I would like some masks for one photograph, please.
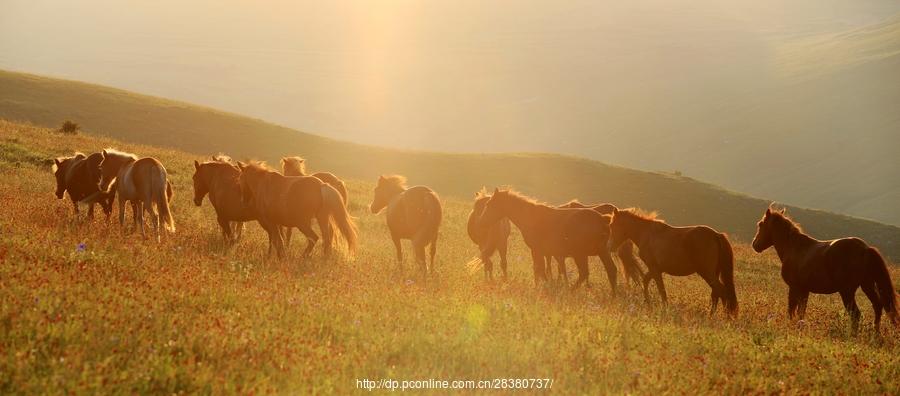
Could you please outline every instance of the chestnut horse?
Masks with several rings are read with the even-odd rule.
[[[402,267],[403,260],[401,243],[401,239],[411,239],[416,260],[423,274],[428,274],[429,268],[426,264],[425,249],[430,245],[430,256],[431,260],[430,271],[434,273],[435,265],[436,244],[442,219],[442,206],[438,195],[428,187],[422,186],[406,187],[406,177],[397,175],[387,176],[382,175],[378,179],[370,209],[373,214],[377,214],[386,208],[386,220],[396,251],[398,263]]]
[[[145,209],[151,216],[151,224],[154,228],[158,243],[161,237],[161,222],[167,231],[175,233],[175,226],[169,204],[170,196],[170,186],[167,180],[168,176],[165,168],[157,159],[149,157],[139,158],[133,154],[126,153],[111,149],[106,149],[101,152],[103,158],[100,164],[101,174],[100,190],[109,193],[114,181],[116,190],[119,196],[119,220],[124,232],[125,202],[131,201],[136,223],[140,228],[142,236],[146,238],[143,215]]]
[[[324,254],[330,256],[333,238],[331,223],[336,224],[341,234],[347,242],[351,254],[355,252],[357,244],[357,229],[352,217],[348,212],[338,191],[333,187],[316,178],[307,176],[285,176],[270,168],[261,162],[253,162],[246,164],[239,162],[240,174],[239,181],[243,203],[253,208],[257,214],[260,224],[268,232],[270,241],[280,258],[286,256],[280,227],[297,227],[308,239],[307,247],[303,254],[307,258],[320,238],[311,228],[312,219],[316,218],[323,236]]]
[[[641,286],[644,273],[635,256],[634,250],[635,248],[634,243],[630,241],[625,241],[617,250],[617,255],[622,263],[623,269],[626,279]],[[619,208],[609,203],[588,205],[584,204],[577,200],[573,200],[558,207],[563,208],[588,208],[596,211],[602,214],[611,215]],[[558,261],[559,267],[558,272],[564,275],[566,274],[564,261]],[[549,258],[548,260],[548,272],[550,267]]]
[[[510,222],[505,218],[488,228],[482,228],[478,226],[477,221],[483,213],[487,202],[491,197],[484,189],[475,194],[475,200],[473,209],[469,214],[467,226],[467,232],[470,238],[479,248],[479,258],[483,263],[486,277],[490,280],[493,276],[493,265],[490,258],[496,250],[499,254],[501,271],[502,269],[504,279],[508,278],[507,265],[507,258],[508,240],[511,230]]]
[[[224,238],[227,243],[234,243],[239,239],[245,222],[258,219],[252,207],[244,204],[241,198],[239,179],[241,172],[237,165],[233,164],[227,156],[214,156],[211,161],[204,162],[194,161],[195,171],[193,175],[194,202],[197,207],[201,206],[204,197],[208,195],[210,201],[216,212],[217,221],[220,226]]]
[[[900,326],[900,319],[898,315],[896,293],[884,259],[878,251],[859,238],[847,238],[825,241],[815,239],[805,234],[799,226],[781,211],[773,211],[769,207],[757,225],[758,229],[752,243],[753,250],[760,253],[773,246],[782,263],[781,276],[789,288],[788,297],[788,314],[792,319],[796,312],[802,320],[804,318],[809,293],[828,294],[839,293],[850,317],[853,331],[857,333],[860,314],[855,298],[856,289],[861,288],[872,304],[875,316],[874,321],[876,333],[879,329],[883,308],[895,326]]]
[[[281,160],[282,170],[282,174],[286,176],[306,176],[305,159],[298,156],[284,157]],[[329,172],[318,172],[308,176],[315,177],[323,182],[332,186],[340,193],[344,206],[349,205],[346,185],[343,181],[333,174]],[[289,246],[291,238],[291,228],[286,228],[283,233],[285,246]]]
[[[290,157],[283,157],[281,160],[283,176],[306,176],[305,159],[297,156]],[[339,192],[345,205],[348,205],[348,198],[346,185],[343,181],[333,174],[329,172],[318,172],[307,176],[311,176],[317,178],[323,182],[332,186]]]
[[[729,314],[737,314],[738,306],[733,278],[733,251],[726,235],[706,226],[673,227],[660,220],[655,218],[655,214],[645,215],[634,209],[625,210],[615,210],[611,226],[612,234],[610,241],[611,247],[618,248],[627,240],[634,242],[639,249],[639,256],[647,266],[648,272],[644,276],[643,286],[645,299],[649,303],[649,297],[647,289],[650,279],[655,280],[663,305],[668,302],[662,277],[663,273],[678,276],[686,276],[697,273],[711,286],[711,298],[710,315],[715,313],[720,299]]]
[[[89,202],[88,217],[93,218],[95,203],[99,203],[108,220],[112,211],[112,206],[115,196],[115,192],[108,194],[100,193],[99,186],[101,177],[99,165],[102,160],[102,156],[99,152],[87,156],[77,151],[72,157],[55,158],[53,168],[57,186],[55,195],[61,200],[67,191],[74,207],[75,216],[79,214],[79,202],[90,196],[94,196],[97,200]]]
[[[503,218],[507,218],[520,229],[526,245],[531,249],[536,283],[546,280],[545,269],[545,256],[562,257],[573,257],[579,272],[579,278],[571,288],[575,289],[589,280],[588,256],[599,256],[606,270],[614,297],[616,292],[616,269],[607,246],[610,233],[610,216],[601,214],[591,209],[579,208],[556,208],[538,202],[515,191],[495,189],[479,222],[479,226],[486,227],[493,225]]]

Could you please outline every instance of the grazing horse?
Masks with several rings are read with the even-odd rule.
[[[90,196],[96,196],[97,200],[89,202],[88,217],[93,218],[95,203],[99,203],[108,220],[112,211],[112,204],[116,193],[101,194],[98,186],[101,178],[99,165],[102,160],[102,156],[99,152],[87,156],[77,151],[72,157],[55,158],[53,169],[57,184],[56,195],[58,199],[62,199],[65,192],[68,192],[73,205],[76,216],[79,212],[79,202]]]
[[[773,246],[782,263],[781,276],[789,288],[788,297],[788,314],[792,319],[796,312],[802,320],[804,318],[809,293],[828,294],[839,293],[850,317],[854,333],[858,331],[860,312],[855,299],[856,289],[861,288],[872,304],[875,316],[874,321],[876,333],[879,329],[883,308],[895,326],[900,326],[895,289],[884,259],[877,250],[858,238],[847,238],[825,241],[815,239],[805,234],[799,226],[781,211],[772,211],[770,207],[758,223],[758,229],[752,243],[753,250],[760,253]]]
[[[281,160],[282,170],[282,174],[286,176],[306,176],[305,159],[298,156],[284,157]],[[307,176],[312,176],[333,187],[340,193],[343,202],[346,207],[349,204],[346,185],[343,181],[333,174],[329,172],[318,172]],[[291,238],[291,228],[288,228],[283,232],[285,245],[289,246]]]
[[[500,257],[500,264],[504,278],[508,278],[507,265],[507,258],[508,240],[511,230],[511,226],[509,220],[504,218],[497,223],[487,228],[480,228],[477,223],[484,211],[486,204],[491,196],[483,189],[475,194],[475,200],[473,209],[469,215],[467,225],[467,231],[470,239],[478,245],[480,254],[479,256],[484,265],[485,274],[488,279],[492,279],[493,265],[490,258],[496,250]]]
[[[231,163],[230,158],[223,156],[214,156],[211,161],[204,162],[194,161],[195,171],[193,175],[194,199],[195,206],[201,206],[204,197],[208,195],[210,201],[216,212],[216,217],[226,243],[234,243],[239,239],[245,222],[258,219],[252,207],[245,205],[242,200],[239,179],[241,172],[237,165]]]
[[[617,250],[617,255],[621,261],[626,278],[637,285],[641,285],[644,274],[635,256],[634,250],[635,248],[634,243],[630,241],[625,241]],[[586,205],[577,200],[573,200],[558,207],[563,208],[588,208],[606,215],[612,215],[618,208],[611,204],[606,203],[602,204]],[[557,260],[559,268],[558,272],[566,277],[565,265],[564,261]],[[547,268],[549,272],[550,264],[548,258]]]
[[[246,164],[238,162],[240,172],[239,183],[244,204],[252,207],[257,214],[260,224],[268,232],[270,241],[280,258],[286,256],[280,227],[296,227],[308,238],[308,244],[303,256],[308,258],[319,238],[311,227],[312,218],[316,218],[323,236],[324,251],[325,257],[331,254],[333,237],[331,223],[336,224],[341,234],[347,242],[351,253],[355,252],[357,241],[357,229],[352,217],[348,212],[338,191],[333,187],[314,177],[302,176],[293,177],[282,175],[261,162],[253,162]]]
[[[643,285],[645,300],[649,302],[648,286],[650,279],[655,280],[663,304],[668,303],[662,276],[663,272],[674,276],[687,276],[695,273],[701,276],[711,288],[711,298],[710,315],[715,313],[720,299],[729,314],[737,314],[738,306],[733,278],[733,251],[726,235],[706,226],[674,227],[656,218],[654,214],[645,215],[634,209],[615,210],[611,226],[612,234],[610,241],[611,247],[618,248],[627,240],[634,242],[639,249],[639,256],[647,266],[649,272],[644,276]]]
[[[133,154],[126,153],[111,149],[104,149],[102,153],[100,190],[109,193],[115,181],[116,190],[119,196],[119,220],[124,232],[125,201],[131,201],[136,225],[140,227],[141,235],[146,238],[143,215],[145,211],[151,215],[150,219],[156,235],[157,243],[161,238],[161,222],[167,231],[175,233],[175,226],[169,204],[171,190],[166,169],[157,159],[151,157],[139,158]]]
[[[536,284],[547,279],[545,274],[546,256],[561,257],[573,257],[579,272],[579,278],[573,286],[573,290],[589,280],[588,256],[600,256],[608,276],[613,296],[616,292],[616,268],[609,253],[608,245],[610,216],[601,214],[591,209],[577,208],[556,208],[538,202],[515,191],[495,189],[479,222],[480,227],[487,227],[506,217],[519,228],[526,244],[531,250]]]
[[[371,212],[376,214],[387,208],[386,220],[396,251],[398,263],[402,266],[403,259],[401,244],[401,239],[411,239],[416,260],[424,274],[428,272],[430,268],[426,265],[425,248],[430,246],[430,256],[431,260],[430,271],[434,273],[435,265],[436,244],[438,236],[438,232],[442,219],[442,206],[438,195],[428,187],[422,186],[406,187],[406,177],[397,175],[387,176],[381,175],[374,190],[374,197],[370,207]]]

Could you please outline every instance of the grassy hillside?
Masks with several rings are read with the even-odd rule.
[[[274,160],[284,155],[300,155],[308,158],[311,169],[325,169],[350,178],[372,180],[382,173],[399,173],[407,175],[412,183],[429,185],[445,196],[467,198],[483,186],[510,185],[549,202],[562,202],[576,197],[586,201],[606,201],[622,206],[639,206],[658,210],[673,224],[708,224],[730,233],[738,240],[749,240],[755,231],[755,223],[770,202],[733,193],[689,178],[666,174],[641,172],[574,157],[543,154],[455,154],[394,150],[340,142],[220,111],[99,86],[17,73],[0,72],[0,118],[23,120],[46,126],[58,126],[63,120],[70,119],[82,124],[87,131],[134,142],[178,149],[196,153],[225,152],[238,158],[249,157]],[[793,209],[794,216],[816,237],[827,238],[855,235],[865,238],[896,260],[900,260],[900,228],[815,210]]]
[[[806,322],[798,323],[785,318],[786,292],[774,254],[757,255],[738,243],[735,277],[742,314],[733,321],[707,315],[709,290],[699,278],[668,279],[670,308],[645,307],[637,289],[612,300],[598,265],[592,262],[593,288],[576,292],[534,289],[528,256],[518,234],[511,240],[511,281],[487,284],[480,272],[471,272],[464,264],[477,252],[463,230],[470,200],[448,197],[438,253],[438,274],[425,285],[410,271],[398,274],[383,217],[369,214],[363,208],[370,198],[371,182],[350,181],[351,206],[362,231],[358,257],[297,259],[302,244],[294,243],[290,259],[282,262],[261,260],[267,242],[258,226],[250,225],[244,239],[231,249],[224,249],[209,202],[198,208],[191,203],[191,162],[201,155],[83,135],[61,135],[46,129],[0,121],[0,230],[0,393],[265,393],[346,393],[357,390],[356,379],[434,379],[551,378],[553,391],[566,394],[631,393],[823,393],[860,394],[889,393],[900,386],[898,329],[886,329],[883,339],[871,337],[871,310],[859,292],[863,316],[862,336],[851,337],[838,296],[812,296]],[[160,158],[171,173],[176,192],[173,208],[179,232],[158,246],[134,235],[122,236],[117,224],[72,222],[70,203],[53,197],[54,181],[43,161],[75,150],[90,151],[106,145]]]

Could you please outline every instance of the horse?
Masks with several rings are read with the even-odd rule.
[[[348,244],[350,253],[354,254],[357,244],[357,229],[352,217],[348,212],[338,191],[333,187],[314,177],[304,176],[285,176],[270,168],[264,162],[237,163],[241,171],[239,182],[243,203],[256,211],[260,224],[268,232],[270,244],[274,246],[279,258],[286,256],[280,227],[297,227],[309,240],[303,255],[309,257],[319,237],[311,228],[312,219],[316,218],[323,236],[324,253],[326,257],[331,254],[333,235],[332,222],[336,224],[341,234]]]
[[[306,176],[305,159],[298,156],[292,156],[281,158],[282,174],[286,176]],[[315,177],[323,182],[332,186],[340,193],[342,200],[345,206],[349,204],[346,185],[343,181],[333,174],[329,172],[318,172],[308,176]],[[289,246],[291,238],[291,229],[287,228],[283,233],[284,237],[285,245]]]
[[[397,175],[386,176],[381,174],[374,190],[374,198],[370,205],[370,211],[376,215],[386,208],[386,220],[392,240],[395,246],[398,263],[402,268],[403,259],[401,243],[402,238],[411,240],[416,260],[424,274],[428,274],[429,268],[426,262],[425,249],[430,246],[430,271],[434,273],[435,265],[436,244],[442,219],[442,206],[438,195],[428,187],[422,186],[407,187],[405,177]]]
[[[139,158],[135,155],[111,149],[104,149],[102,153],[100,190],[109,193],[115,181],[115,187],[119,197],[119,220],[124,232],[125,202],[131,200],[136,226],[140,227],[142,236],[146,238],[143,214],[145,210],[151,215],[151,224],[154,228],[157,242],[161,241],[161,223],[167,231],[175,233],[175,225],[169,204],[170,200],[171,186],[168,181],[167,171],[160,161],[151,157]]]
[[[623,269],[627,280],[636,284],[640,285],[644,275],[643,271],[635,256],[634,251],[635,247],[634,243],[630,241],[626,241],[616,251],[617,255],[622,263]],[[588,208],[596,211],[602,214],[611,215],[619,208],[614,205],[606,203],[588,205],[584,204],[577,200],[573,200],[557,207],[562,208]],[[559,271],[566,279],[565,262],[558,259]],[[550,263],[548,258],[548,267],[548,271],[550,267]]]
[[[99,152],[87,156],[77,151],[73,156],[56,158],[54,160],[53,170],[57,186],[55,193],[58,199],[62,199],[67,191],[74,207],[75,216],[79,215],[79,202],[90,196],[96,196],[97,200],[89,202],[88,217],[92,219],[94,214],[94,204],[99,203],[108,220],[112,211],[112,206],[115,196],[115,192],[108,194],[100,194],[99,185],[101,177],[99,165],[102,160],[102,156]]]
[[[663,304],[667,304],[667,297],[662,277],[663,273],[675,276],[688,276],[696,273],[706,281],[711,289],[710,315],[714,314],[721,299],[728,314],[737,314],[738,306],[733,278],[734,257],[731,245],[726,235],[706,226],[674,227],[656,218],[655,213],[644,214],[633,208],[614,211],[611,231],[610,246],[617,249],[627,240],[634,242],[639,249],[639,256],[649,269],[643,278],[643,289],[645,300],[650,301],[647,289],[650,279],[655,280]]]
[[[485,276],[490,280],[493,276],[493,265],[490,258],[495,251],[499,253],[500,261],[500,266],[502,270],[504,279],[508,278],[507,265],[507,260],[508,240],[511,230],[510,221],[504,218],[489,228],[479,228],[477,223],[485,209],[486,204],[490,197],[483,188],[480,192],[476,192],[473,209],[469,215],[467,225],[467,232],[470,238],[479,248],[479,256],[484,265]]]
[[[616,294],[616,268],[609,253],[607,246],[610,233],[610,216],[601,214],[591,209],[579,208],[558,208],[549,206],[511,190],[495,189],[479,221],[480,227],[487,227],[494,224],[503,218],[507,218],[520,229],[526,245],[531,249],[536,285],[547,279],[545,274],[546,256],[561,257],[573,257],[579,272],[579,278],[572,287],[573,290],[586,283],[589,275],[588,256],[599,256],[606,270],[613,296]]]
[[[210,201],[216,212],[216,217],[226,243],[235,243],[241,236],[244,227],[244,222],[257,220],[256,212],[252,207],[245,205],[242,200],[239,179],[241,171],[227,156],[218,155],[212,157],[211,161],[204,162],[194,161],[195,172],[192,177],[194,190],[194,204],[199,207],[202,203],[204,197],[208,195]]]
[[[786,215],[784,210],[773,211],[771,205],[757,224],[757,232],[752,242],[752,248],[759,254],[770,247],[774,248],[782,264],[781,273],[782,278],[789,288],[788,297],[788,314],[792,320],[796,312],[800,318],[804,319],[809,293],[828,294],[839,293],[851,320],[853,332],[857,332],[861,313],[855,301],[856,289],[861,288],[872,304],[875,316],[874,321],[875,331],[879,331],[883,308],[895,326],[900,326],[900,318],[898,314],[896,293],[885,260],[878,250],[860,239],[852,237],[825,241],[818,240],[804,233],[800,226]]]

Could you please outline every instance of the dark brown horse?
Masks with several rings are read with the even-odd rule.
[[[479,257],[484,265],[485,274],[488,279],[492,279],[493,274],[493,265],[490,258],[495,251],[499,253],[500,261],[500,265],[504,278],[508,278],[507,265],[507,258],[508,240],[511,230],[511,226],[509,220],[504,218],[488,228],[480,228],[477,223],[484,211],[487,201],[491,198],[483,189],[475,194],[475,200],[473,209],[469,215],[467,225],[467,231],[470,238],[479,248]]]
[[[79,212],[79,202],[90,196],[96,197],[94,201],[88,202],[89,208],[87,214],[89,218],[93,218],[95,203],[99,203],[108,220],[112,210],[112,204],[115,197],[115,192],[107,194],[100,192],[99,185],[101,177],[99,165],[102,160],[102,153],[94,153],[88,156],[77,152],[72,157],[55,158],[53,169],[57,185],[56,192],[57,199],[62,199],[65,192],[68,192],[73,205],[76,216]]]
[[[531,249],[536,283],[546,280],[545,269],[545,256],[562,257],[573,257],[579,272],[579,278],[573,286],[573,290],[589,280],[588,256],[599,256],[606,270],[613,296],[616,292],[616,268],[609,253],[608,245],[610,216],[601,214],[591,209],[577,208],[556,208],[538,202],[513,191],[495,189],[479,222],[480,226],[487,227],[494,224],[502,218],[507,218],[520,229],[526,245]]]
[[[239,180],[243,204],[251,206],[257,213],[260,224],[268,232],[270,243],[274,245],[278,256],[283,258],[285,254],[281,231],[281,227],[296,227],[308,238],[308,244],[304,253],[305,257],[310,255],[319,238],[311,227],[312,219],[316,218],[323,236],[324,252],[326,256],[330,255],[332,247],[332,222],[336,224],[341,234],[347,242],[351,253],[355,252],[357,241],[357,229],[352,217],[347,211],[339,192],[333,187],[314,177],[302,176],[294,177],[284,176],[260,162],[246,164],[238,162],[241,173]]]
[[[642,284],[644,273],[635,256],[634,251],[635,247],[634,243],[630,241],[625,241],[617,250],[617,255],[622,263],[623,269],[626,279],[638,285]],[[577,200],[573,200],[558,207],[563,208],[588,208],[606,215],[613,215],[618,208],[609,203],[586,205]],[[559,272],[565,276],[565,266],[564,261],[560,262],[558,259],[559,268]],[[549,258],[548,260],[548,270],[549,268]]]
[[[398,263],[402,266],[403,260],[401,242],[402,238],[411,240],[416,260],[424,275],[430,270],[426,263],[425,250],[430,245],[430,256],[431,260],[430,271],[434,273],[435,265],[436,244],[438,236],[438,232],[442,219],[442,206],[438,195],[428,187],[422,186],[406,187],[406,177],[396,175],[390,176],[381,175],[374,190],[374,197],[370,207],[371,212],[376,214],[387,208],[386,220],[396,251]]]
[[[874,325],[878,332],[883,308],[894,325],[900,326],[900,319],[898,315],[896,293],[884,259],[878,251],[858,238],[847,238],[825,241],[815,239],[805,234],[800,227],[781,211],[772,211],[770,207],[758,223],[758,231],[752,242],[753,249],[757,252],[762,252],[773,245],[782,263],[781,276],[789,288],[788,299],[788,313],[791,318],[798,312],[800,319],[804,317],[809,293],[828,294],[839,293],[850,317],[853,331],[857,332],[860,314],[855,298],[856,289],[861,288],[872,304],[875,316]]]
[[[252,207],[244,204],[242,200],[239,179],[241,172],[237,165],[233,164],[227,156],[214,156],[211,161],[204,162],[194,161],[195,171],[193,175],[194,199],[195,206],[201,206],[204,197],[208,195],[210,202],[216,211],[217,221],[220,226],[225,241],[232,244],[239,239],[243,229],[244,222],[258,219],[256,213]]]
[[[711,297],[710,316],[715,312],[720,299],[729,314],[737,314],[738,306],[733,278],[733,251],[726,235],[706,226],[673,227],[660,220],[655,218],[655,214],[645,215],[633,209],[615,210],[612,225],[611,247],[616,248],[629,239],[639,247],[639,255],[648,268],[648,272],[644,277],[644,298],[649,302],[647,287],[651,279],[655,280],[663,303],[668,302],[662,277],[663,273],[677,276],[700,275],[712,288]]]
[[[144,211],[150,214],[151,224],[154,228],[157,241],[161,239],[161,224],[170,232],[175,233],[175,226],[169,204],[170,198],[170,186],[166,169],[157,159],[151,157],[139,158],[133,154],[126,153],[111,149],[104,149],[102,153],[103,158],[100,164],[101,174],[100,190],[109,193],[114,181],[116,190],[119,196],[119,220],[124,232],[125,202],[131,200],[134,213],[136,226],[139,226],[142,236],[146,238],[143,215]]]

